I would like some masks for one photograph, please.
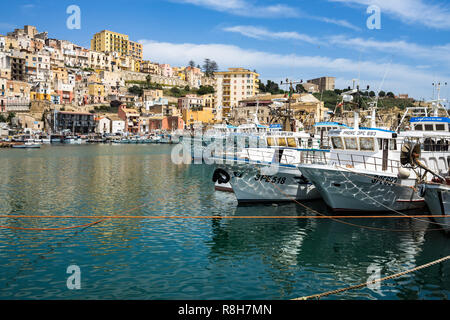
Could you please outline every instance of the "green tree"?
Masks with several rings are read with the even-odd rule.
[[[147,88],[150,87],[152,79],[151,75],[147,75],[146,78]]]
[[[190,92],[191,90],[192,89],[188,86],[190,85],[186,85],[184,89],[185,91]]]
[[[369,94],[370,97],[375,97],[376,95],[374,91],[370,91]]]
[[[195,62],[192,60],[190,60],[188,64],[188,66],[190,66],[192,68],[196,67],[195,66]]]
[[[181,91],[178,87],[173,87],[170,89],[170,93],[174,96],[177,97],[181,96],[182,92]]]
[[[0,123],[4,123],[8,120],[2,115],[4,114],[0,114]]]
[[[307,91],[302,84],[297,84],[296,87],[296,92],[299,93],[307,93]]]
[[[386,96],[386,93],[384,91],[380,91],[378,95],[378,96],[382,98]]]
[[[214,87],[212,86],[200,86],[199,90],[197,92],[198,95],[213,94],[215,93]]]
[[[129,88],[128,87],[128,92],[132,94],[138,95],[140,98],[143,94],[143,90],[142,87],[138,86],[133,86]]]
[[[395,96],[393,92],[389,92],[385,95],[390,98],[395,98]]]
[[[14,119],[16,115],[15,114],[15,113],[12,112],[8,114],[7,121],[9,124],[12,124],[13,117]]]

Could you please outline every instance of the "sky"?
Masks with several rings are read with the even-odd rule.
[[[323,76],[336,76],[336,87],[342,89],[353,85],[353,78],[365,89],[368,84],[373,91],[391,91],[397,94],[406,93],[419,100],[431,100],[435,94],[432,83],[442,82],[441,98],[450,98],[450,87],[443,84],[450,81],[450,0],[289,0],[131,0],[127,1],[45,0],[17,0],[3,6],[0,18],[0,35],[27,24],[36,26],[39,31],[47,31],[51,38],[64,39],[89,48],[90,40],[95,33],[105,29],[130,35],[130,39],[144,44],[144,59],[179,66],[187,65],[190,59],[201,65],[206,57],[218,63],[220,70],[225,70],[230,67],[241,67],[257,71],[264,82],[268,79],[279,82],[283,80],[302,81]],[[66,11],[70,5],[79,6],[81,14],[81,29],[68,29],[66,23],[70,15]],[[379,20],[374,13],[379,12]]]

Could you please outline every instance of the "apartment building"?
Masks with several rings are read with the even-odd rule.
[[[215,103],[216,109],[222,106],[222,118],[230,118],[232,109],[238,106],[239,102],[240,101],[255,95],[259,92],[259,74],[244,68],[229,68],[228,71],[214,73],[216,80],[216,96]]]
[[[91,42],[91,50],[95,51],[104,52],[116,52],[123,56],[129,55],[139,61],[143,61],[143,48],[142,44],[129,40],[129,36],[127,35],[105,30],[95,34]]]

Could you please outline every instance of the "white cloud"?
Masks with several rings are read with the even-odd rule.
[[[303,56],[295,54],[281,54],[245,49],[233,45],[217,44],[198,44],[186,43],[182,44],[141,40],[144,46],[145,58],[162,63],[169,63],[173,65],[186,65],[191,59],[200,64],[206,58],[214,59],[222,70],[231,67],[243,67],[260,72],[262,78],[276,80],[287,77],[304,79],[328,75],[348,79],[348,85],[352,84],[351,79],[356,78],[361,71],[361,79],[375,79],[376,83],[372,83],[373,88],[377,87],[383,78],[385,71],[389,70],[383,91],[388,91],[408,93],[415,98],[431,97],[431,84],[439,75],[429,73],[425,70],[402,64],[391,64],[384,62],[363,61],[357,62],[343,58],[333,58],[321,56]]]
[[[448,6],[427,3],[423,0],[327,0],[331,2],[337,2],[349,4],[356,4],[365,6],[376,5],[381,8],[381,14],[386,13],[398,18],[403,22],[409,24],[419,23],[428,27],[439,29],[450,29],[450,10]]]
[[[332,19],[324,17],[310,17],[311,19],[321,21],[326,23],[333,24],[343,27],[355,30],[355,31],[359,31],[362,29],[352,24],[345,20],[336,19]]]
[[[414,43],[407,42],[403,40],[384,41],[380,41],[372,39],[351,38],[340,35],[329,37],[327,43],[343,47],[347,47],[359,50],[368,51],[366,50],[397,54],[405,57],[422,60],[426,58],[426,63],[431,63],[436,62],[443,63],[447,66],[450,66],[450,61],[448,57],[450,56],[450,43],[444,45],[424,46]]]
[[[262,17],[267,18],[302,18],[314,20],[336,25],[358,31],[362,29],[345,20],[333,19],[325,17],[311,16],[293,7],[281,4],[276,4],[268,6],[261,6],[253,4],[254,1],[251,2],[247,0],[170,0],[177,2],[190,4],[199,6],[222,12],[226,12],[234,15],[247,17],[260,18]]]
[[[268,6],[258,6],[244,0],[173,0],[178,2],[191,4],[222,12],[227,12],[235,15],[249,17],[264,17],[269,18],[292,17],[298,17],[300,12],[296,9],[282,4],[276,4]]]
[[[318,44],[321,42],[317,38],[311,37],[307,35],[296,32],[275,32],[267,30],[266,28],[254,26],[234,26],[232,27],[228,27],[223,29],[224,31],[238,33],[248,37],[262,40],[273,39],[293,40],[297,40],[313,44]]]

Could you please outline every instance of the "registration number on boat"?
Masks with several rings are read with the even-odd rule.
[[[372,180],[371,182],[374,184],[391,185],[397,183],[398,179],[397,177],[378,176],[377,176],[376,174]]]
[[[262,175],[256,175],[255,180],[255,181],[259,181],[268,183],[281,184],[285,184],[286,182],[287,177],[281,177]]]

